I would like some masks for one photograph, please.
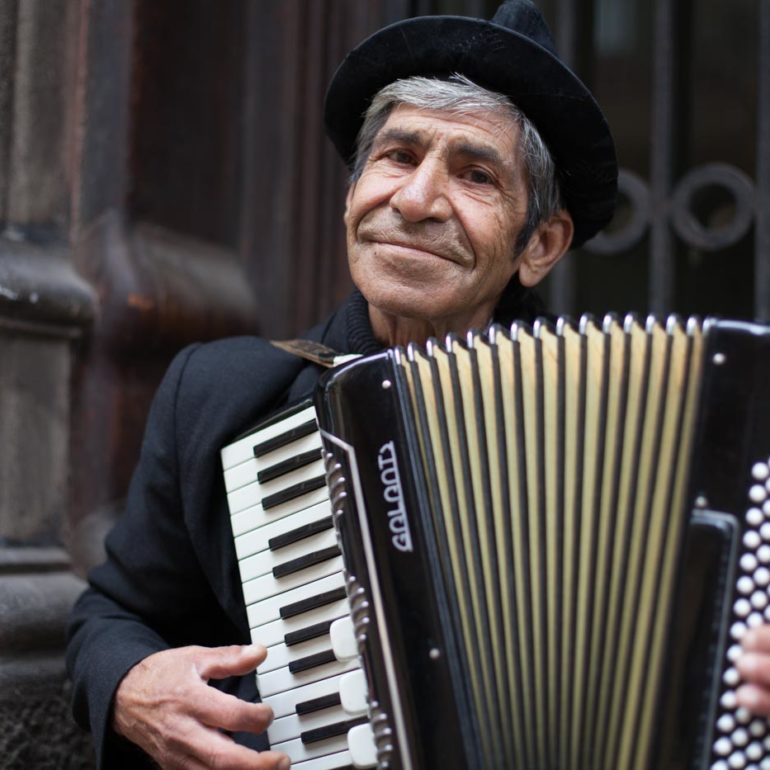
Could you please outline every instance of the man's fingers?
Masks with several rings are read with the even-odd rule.
[[[273,711],[268,705],[243,701],[235,696],[207,687],[206,697],[195,702],[192,712],[197,719],[208,726],[233,732],[240,731],[259,733],[263,732],[273,721]]]
[[[760,686],[753,684],[742,684],[736,691],[736,697],[738,705],[744,707],[757,716],[770,716],[770,691]]]
[[[758,716],[770,716],[770,657],[765,646],[770,639],[767,627],[757,627],[744,636],[744,652],[736,662],[736,667],[744,682],[736,691],[737,703]]]
[[[137,744],[163,767],[169,770],[190,770],[194,768],[274,770],[288,767],[288,757],[275,752],[257,752],[234,743],[224,731],[262,733],[272,719],[272,711],[268,706],[246,702],[207,685],[209,679],[249,673],[265,658],[265,647],[248,645],[220,648],[188,647],[161,651],[149,656],[128,671],[116,690],[113,713],[113,724],[117,732]]]
[[[229,737],[216,730],[205,729],[198,731],[194,734],[195,740],[189,747],[190,764],[185,763],[184,767],[193,767],[210,770],[287,770],[290,766],[289,759],[285,754],[273,751],[257,752],[237,744]]]
[[[736,667],[744,681],[748,684],[761,685],[759,686],[770,687],[770,655],[753,652],[744,652],[736,662]]]
[[[220,679],[235,675],[244,675],[250,673],[265,659],[267,652],[265,647],[261,645],[233,645],[231,646],[205,649],[201,648],[202,652],[197,662],[197,670],[203,679]]]
[[[758,716],[770,716],[770,625],[765,624],[748,630],[742,640],[742,653],[736,662],[736,667],[744,683],[736,691],[737,703]]]
[[[748,630],[745,634],[742,640],[742,647],[745,652],[762,652],[770,654],[770,624],[763,624]]]

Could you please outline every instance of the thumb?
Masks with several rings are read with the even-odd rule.
[[[251,672],[266,658],[267,650],[263,645],[257,644],[237,645],[211,648],[207,649],[197,662],[198,673],[205,679],[220,679],[235,675],[244,675]]]

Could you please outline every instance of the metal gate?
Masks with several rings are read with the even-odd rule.
[[[543,288],[552,311],[567,313],[618,311],[698,313],[770,320],[770,2],[766,0],[697,0],[537,0],[553,31],[559,52],[597,95],[615,132],[621,169],[618,213],[612,224],[580,252],[564,260]],[[355,40],[385,22],[423,13],[452,13],[491,17],[498,0],[386,0],[366,4],[367,13],[349,16],[343,37]],[[326,7],[345,11],[345,3],[329,2]]]

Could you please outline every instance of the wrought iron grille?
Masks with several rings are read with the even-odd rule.
[[[726,5],[719,0],[623,0],[536,0],[550,23],[561,55],[597,94],[616,135],[620,165],[619,210],[614,222],[579,254],[564,260],[545,287],[552,310],[566,313],[632,309],[644,312],[712,313],[770,320],[770,4],[765,0],[740,0]],[[492,16],[497,0],[414,0],[408,15],[437,12]]]
[[[631,70],[649,72],[648,93],[639,93],[637,99],[649,105],[634,112],[646,127],[625,133],[628,123],[621,120],[615,128],[621,172],[619,182],[620,211],[614,223],[585,248],[588,253],[566,262],[549,283],[551,303],[560,313],[592,309],[618,295],[632,301],[627,306],[652,312],[712,313],[768,320],[770,311],[770,5],[764,0],[738,2],[727,6],[708,0],[699,3],[659,0],[645,7],[633,2],[558,0],[550,9],[562,50],[582,77],[595,86],[614,126],[617,111],[633,99],[613,77],[613,56],[606,48],[626,46]],[[632,37],[641,38],[635,47],[627,44]],[[591,19],[590,35],[585,28],[587,18]],[[588,283],[598,288],[580,291]],[[641,85],[638,79],[624,88]]]

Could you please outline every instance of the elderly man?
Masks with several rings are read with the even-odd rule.
[[[585,88],[557,58],[541,16],[527,0],[508,0],[491,22],[455,17],[409,19],[375,34],[350,54],[338,71],[327,95],[327,129],[346,162],[355,159],[345,214],[349,266],[357,291],[333,317],[306,336],[344,353],[371,353],[388,346],[485,326],[491,321],[531,320],[541,309],[529,289],[543,279],[570,247],[579,245],[609,221],[614,205],[616,167],[612,141],[602,114]],[[313,392],[319,368],[253,337],[190,347],[175,359],[156,397],[124,516],[107,540],[108,561],[90,575],[91,585],[74,610],[69,657],[76,717],[94,733],[100,765],[109,768],[153,766],[152,760],[166,768],[285,768],[287,756],[270,750],[262,733],[272,718],[270,708],[258,702],[252,671],[265,657],[265,648],[250,644],[219,464],[219,449],[249,425]],[[770,668],[758,655],[747,656],[746,673],[763,682]],[[770,711],[765,689],[753,687],[746,694],[758,710]]]

